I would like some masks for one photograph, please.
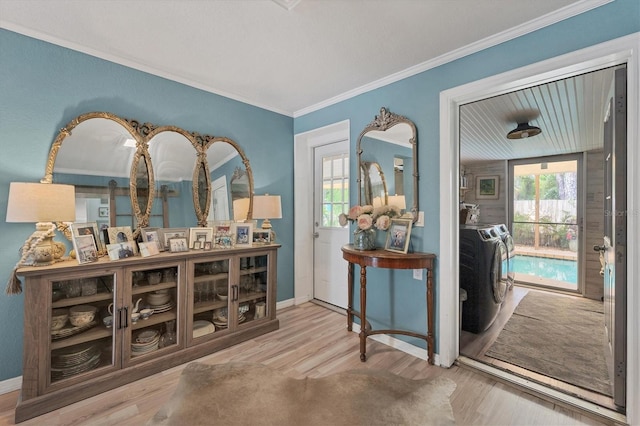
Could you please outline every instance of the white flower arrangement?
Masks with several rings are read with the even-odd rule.
[[[395,206],[383,205],[375,208],[371,205],[357,205],[350,208],[348,214],[343,213],[339,215],[339,224],[344,227],[350,222],[356,222],[358,230],[367,230],[373,227],[385,231],[389,228],[391,222],[391,218],[401,216],[401,212],[399,208]]]

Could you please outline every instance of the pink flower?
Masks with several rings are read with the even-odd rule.
[[[383,215],[378,217],[375,223],[375,227],[378,229],[385,231],[389,228],[391,222],[390,217],[386,215]]]
[[[357,225],[359,229],[365,230],[370,229],[373,225],[373,220],[371,215],[367,214],[361,214],[361,215],[357,217]]]
[[[351,207],[348,214],[348,219],[352,220],[356,220],[358,217],[364,213],[363,209],[360,205],[356,205],[352,207]]]
[[[347,215],[343,213],[341,213],[338,218],[340,226],[345,227],[348,223],[349,219]]]

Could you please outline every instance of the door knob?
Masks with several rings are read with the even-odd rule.
[[[607,249],[606,248],[604,245],[594,245],[593,248],[594,251],[599,252],[603,252]]]
[[[314,232],[313,234],[313,238],[317,238],[319,237],[319,233],[318,232]]]

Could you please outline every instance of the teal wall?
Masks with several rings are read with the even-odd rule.
[[[18,250],[35,228],[30,224],[5,223],[4,219],[10,181],[36,182],[43,177],[50,147],[59,130],[77,115],[93,111],[107,111],[123,117],[161,125],[173,125],[192,131],[231,138],[242,147],[250,161],[254,176],[256,193],[280,194],[282,198],[283,219],[272,221],[282,247],[278,254],[278,301],[293,299],[293,214],[293,169],[281,165],[293,163],[293,118],[252,106],[80,53],[4,30],[0,30],[0,142],[3,150],[0,159],[0,230],[1,239],[0,250],[0,355],[0,381],[21,375],[22,362],[23,296],[4,295],[4,285],[19,258]],[[278,161],[273,161],[273,152],[278,152]]]
[[[251,162],[255,184],[255,193],[281,194],[284,219],[272,221],[282,247],[278,261],[278,301],[293,298],[293,167],[281,167],[293,163],[293,134],[350,119],[352,148],[351,157],[355,160],[355,145],[359,132],[370,122],[383,106],[414,121],[418,129],[419,143],[420,207],[425,213],[425,227],[413,229],[412,242],[414,250],[438,253],[439,245],[439,93],[444,90],[612,39],[640,31],[640,2],[636,0],[617,0],[602,7],[535,32],[295,119],[258,108],[4,30],[0,30],[0,141],[3,151],[0,161],[0,211],[5,212],[9,183],[15,181],[37,182],[43,175],[50,146],[59,129],[80,114],[92,111],[108,111],[124,117],[161,125],[175,125],[191,131],[229,137],[240,144]],[[425,331],[424,286],[411,278],[411,271],[377,271],[371,278],[369,310],[374,327],[383,325]],[[23,297],[1,294],[0,304],[0,380],[19,376],[21,372],[23,313]],[[0,277],[7,277],[18,258],[18,249],[34,227],[27,224],[7,224],[3,220],[0,224]],[[352,162],[352,185],[355,185],[356,170]],[[407,337],[412,344],[424,347],[424,343]],[[444,278],[435,287],[450,285]],[[278,160],[274,161],[273,151],[278,151]],[[352,195],[352,205],[356,202],[356,191]]]
[[[297,118],[294,123],[294,134],[300,133],[345,120],[350,120],[351,138],[351,158],[356,159],[355,146],[359,133],[379,112],[381,107],[387,107],[390,111],[407,117],[416,124],[418,133],[418,153],[420,184],[419,193],[419,209],[425,212],[425,227],[412,229],[411,241],[414,250],[438,254],[439,248],[439,119],[439,95],[445,90],[613,39],[640,31],[640,0],[617,0],[604,6],[510,41],[451,62],[394,83]],[[413,279],[410,271],[391,271],[368,269],[368,283],[367,315],[373,326],[379,328],[403,328],[419,332],[426,332],[426,321],[424,285]],[[425,349],[425,341],[397,336],[415,345]],[[452,284],[443,277],[436,281],[436,289]],[[355,185],[356,167],[352,159],[351,182]],[[357,203],[357,192],[351,194],[351,204]],[[357,291],[354,299],[358,304],[359,296]]]

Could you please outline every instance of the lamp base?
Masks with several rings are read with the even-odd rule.
[[[59,251],[58,247],[54,245],[53,238],[56,227],[51,223],[44,222],[36,224],[36,230],[30,237],[25,244],[30,253],[25,263],[36,267],[52,265],[56,260],[55,254]]]

